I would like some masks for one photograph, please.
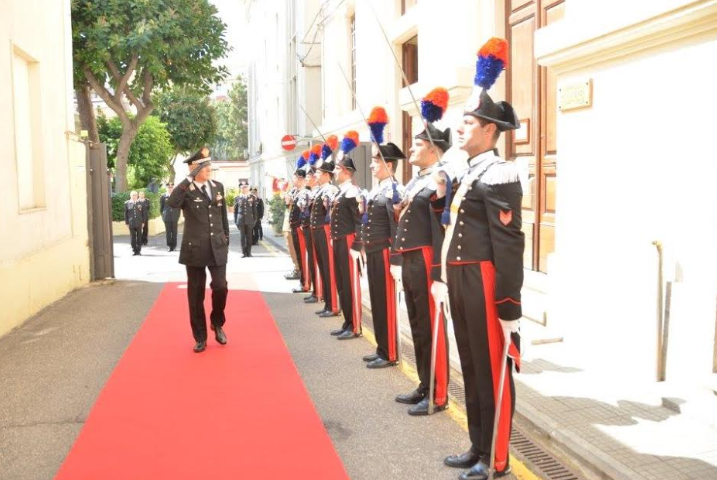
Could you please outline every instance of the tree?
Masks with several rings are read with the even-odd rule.
[[[209,103],[208,97],[201,93],[182,88],[175,88],[157,95],[157,112],[162,122],[166,124],[174,150],[174,155],[170,160],[168,166],[170,177],[174,177],[174,161],[178,154],[185,154],[197,150],[202,146],[209,144],[212,140],[215,134],[217,126],[215,109]]]
[[[236,79],[228,95],[228,99],[214,101],[217,114],[217,132],[212,147],[212,157],[219,159],[244,159],[244,152],[248,145],[247,118],[248,107],[247,102],[247,89],[245,79],[240,75]]]
[[[224,37],[226,26],[217,16],[217,9],[206,0],[72,0],[73,52],[76,88],[86,82],[118,116],[122,126],[122,132],[117,148],[116,187],[119,192],[127,189],[127,165],[130,148],[141,126],[154,109],[153,89],[174,86],[191,87],[201,92],[209,93],[211,85],[223,80],[227,73],[225,68],[213,66],[213,62],[225,56],[228,48]]]
[[[171,137],[165,126],[157,116],[150,116],[139,128],[135,139],[131,146],[128,157],[128,187],[133,188],[144,188],[154,179],[162,179],[167,175],[169,159],[174,156],[174,149],[171,141]],[[116,158],[123,131],[122,121],[117,117],[108,120],[105,116],[100,115],[98,119],[99,140],[107,144],[108,152],[108,166],[112,169],[116,164]]]

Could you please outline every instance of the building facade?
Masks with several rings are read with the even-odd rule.
[[[374,105],[385,106],[390,118],[385,137],[407,151],[413,135],[423,128],[414,99],[441,85],[450,92],[450,106],[439,126],[455,128],[461,119],[464,104],[472,89],[477,49],[492,36],[504,37],[510,42],[510,65],[490,93],[513,103],[523,127],[501,138],[500,153],[520,166],[524,190],[523,219],[526,237],[524,311],[538,336],[560,338],[576,352],[576,360],[605,375],[627,375],[646,384],[660,378],[702,386],[714,383],[717,361],[715,330],[717,319],[717,190],[712,185],[717,163],[711,159],[708,142],[717,122],[710,113],[717,101],[714,85],[717,67],[711,60],[717,49],[717,2],[710,0],[662,0],[658,2],[627,2],[596,0],[390,0],[386,1],[322,0],[316,22],[304,23],[304,34],[320,52],[318,130],[304,124],[313,137],[356,129],[364,142],[370,140],[363,119]],[[275,89],[261,110],[276,112],[277,118],[255,117],[255,130],[284,128],[292,98]],[[274,141],[261,155],[278,155],[278,143]],[[405,162],[398,174],[405,182],[412,173]],[[448,153],[456,162],[465,157],[454,149]],[[254,91],[270,91],[266,83],[259,82]],[[279,57],[290,50],[277,42]]]
[[[0,143],[5,146],[5,153],[0,159],[0,167],[4,173],[4,195],[0,207],[0,301],[4,307],[0,318],[0,335],[4,334],[44,307],[73,289],[89,282],[89,260],[86,191],[85,146],[75,141],[73,100],[70,1],[38,0],[23,1],[9,0],[2,5],[3,19],[0,23],[0,41],[5,47],[0,50],[0,101],[4,107],[0,116]]]

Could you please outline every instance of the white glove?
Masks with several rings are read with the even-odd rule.
[[[431,295],[433,296],[434,302],[437,306],[441,304],[446,298],[448,294],[448,289],[447,285],[443,282],[438,281],[434,281],[431,286]]]
[[[397,265],[390,265],[390,272],[394,280],[400,282],[402,281],[402,267]]]
[[[350,249],[349,252],[352,260],[357,262],[361,255],[360,251],[354,250],[355,249]]]
[[[511,340],[511,333],[518,332],[520,325],[520,320],[507,320],[499,319],[502,329],[505,341],[510,344]]]

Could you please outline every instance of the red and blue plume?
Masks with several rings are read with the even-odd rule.
[[[313,166],[318,160],[321,155],[322,151],[322,146],[319,144],[315,144],[311,149],[309,157],[309,165]]]
[[[486,90],[490,89],[497,79],[502,71],[508,66],[508,44],[506,40],[497,37],[493,37],[480,48],[478,55],[474,84],[481,87]]]
[[[299,169],[306,165],[309,157],[309,150],[305,150],[297,161],[296,166],[297,169]]]
[[[447,108],[449,97],[448,91],[442,87],[437,87],[428,93],[421,101],[421,112],[426,121],[432,123],[441,119]]]
[[[384,129],[388,121],[388,117],[386,111],[383,107],[377,106],[372,109],[367,122],[371,132],[371,139],[378,144],[383,143],[384,139],[383,137]]]
[[[345,154],[347,154],[354,149],[358,145],[359,141],[359,134],[355,131],[348,131],[345,135],[341,143],[341,151]]]
[[[326,140],[321,149],[321,156],[322,160],[326,160],[335,151],[338,146],[338,137],[335,135],[330,135]]]

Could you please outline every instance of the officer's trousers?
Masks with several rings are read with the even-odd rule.
[[[166,241],[168,248],[175,250],[177,243],[177,238],[178,222],[174,221],[166,222],[165,220],[164,225],[165,225]]]
[[[374,331],[377,344],[376,353],[383,359],[392,362],[397,361],[397,331],[395,296],[395,284],[390,274],[390,252],[388,247],[372,252],[367,252],[367,264],[368,282]]]
[[[338,303],[335,279],[334,274],[334,257],[329,235],[330,225],[325,225],[320,228],[312,228],[312,232],[316,255],[316,258],[319,269],[320,279],[323,289],[324,309],[338,314]]]
[[[447,265],[447,274],[450,308],[465,386],[466,408],[469,433],[473,448],[483,453],[490,455],[497,394],[500,380],[501,359],[504,342],[502,328],[498,319],[495,301],[495,268],[490,260],[467,264]],[[505,384],[496,444],[495,463],[497,471],[502,471],[508,466],[508,449],[515,403],[515,391],[512,373],[513,360],[509,360]]]
[[[334,273],[336,281],[336,288],[338,292],[340,305],[344,317],[343,330],[350,330],[355,334],[361,333],[361,314],[362,310],[360,285],[358,278],[358,266],[349,253],[355,238],[355,233],[344,237],[333,240],[334,268]]]
[[[142,245],[142,227],[136,228],[130,226],[129,229],[131,242],[131,246],[134,253],[140,253]]]
[[[194,339],[198,342],[207,340],[207,333],[206,316],[204,307],[206,276],[206,268],[210,273],[212,279],[210,285],[212,292],[212,311],[209,317],[213,326],[223,326],[225,322],[224,312],[226,304],[228,292],[226,277],[226,264],[219,266],[198,267],[186,266],[188,280],[187,285],[187,291],[191,326]]]

